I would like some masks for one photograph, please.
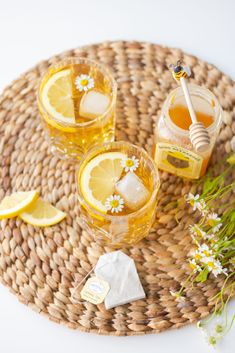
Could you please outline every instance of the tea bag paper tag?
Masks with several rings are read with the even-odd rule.
[[[90,277],[86,282],[84,286],[81,291],[81,298],[93,304],[99,304],[103,302],[108,293],[110,289],[108,282],[96,276],[92,277]]]
[[[145,298],[145,293],[141,284],[135,265],[134,260],[119,250],[101,255],[97,263],[94,271],[96,275],[109,283],[110,289],[105,298],[105,305],[106,309],[110,309],[114,307],[128,303],[137,300]]]

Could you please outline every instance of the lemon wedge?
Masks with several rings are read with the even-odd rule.
[[[54,118],[64,123],[76,124],[75,120],[74,107],[72,95],[72,90],[71,73],[70,69],[66,69],[61,71],[54,73],[48,80],[43,87],[41,91],[41,99],[44,106],[49,114]]]
[[[119,152],[108,152],[99,155],[93,158],[84,168],[81,173],[80,180],[80,185],[83,196],[87,203],[89,203],[92,207],[101,212],[106,213],[105,203],[106,199],[114,193],[116,183],[119,179],[122,173],[123,169],[121,163],[121,159],[126,158],[126,154]]]
[[[1,201],[0,206],[0,219],[7,218],[11,218],[16,216],[23,211],[33,204],[34,204],[38,197],[38,192],[34,190],[33,191],[23,192],[16,192],[12,194],[9,196],[7,196]]]
[[[46,202],[40,198],[38,198],[38,200],[29,208],[24,212],[23,212],[19,215],[21,219],[30,224],[36,226],[44,227],[53,225],[58,223],[63,220],[66,216],[66,214],[50,204],[50,203]]]

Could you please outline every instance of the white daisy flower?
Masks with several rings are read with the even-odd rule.
[[[200,247],[200,251],[207,250],[209,250],[209,248],[207,244],[203,243]]]
[[[195,195],[194,195],[191,193],[189,193],[187,198],[186,199],[187,202],[193,207],[193,211],[198,210],[199,210],[202,215],[204,216],[208,213],[207,206],[204,200],[203,199],[199,200],[200,196],[199,194]]]
[[[203,199],[199,201],[196,208],[198,209],[203,216],[206,216],[208,213],[207,207],[205,202]]]
[[[121,212],[124,207],[124,200],[119,196],[121,195],[112,195],[106,199],[105,206],[108,211],[110,210],[113,214],[114,212],[116,213]]]
[[[76,77],[75,82],[76,87],[80,92],[89,90],[90,89],[94,87],[94,79],[88,75],[84,74],[80,74],[82,75]]]
[[[207,218],[208,224],[211,220],[213,222],[215,221],[217,223],[221,221],[221,218],[217,216],[219,215],[216,213],[211,213],[209,214],[208,214]]]
[[[211,255],[212,254],[212,250],[209,248],[207,244],[203,243],[199,248],[199,252],[201,253],[202,257],[207,257]]]
[[[134,156],[130,157],[123,158],[121,161],[121,164],[124,169],[125,172],[133,172],[138,168],[139,164],[139,160]]]
[[[191,235],[196,236],[200,236],[198,237],[205,238],[206,236],[206,232],[201,229],[197,224],[193,224],[195,225],[190,225],[189,227],[189,231]]]
[[[195,259],[191,259],[189,262],[191,268],[194,272],[198,272],[196,271],[200,272],[202,271],[201,267],[197,264]]]
[[[213,257],[212,256],[210,257],[205,258],[203,262],[207,265],[209,271],[212,272],[215,277],[220,274],[223,273],[227,275],[227,270],[223,268],[219,260],[217,260]]]
[[[198,246],[198,249],[192,252],[192,256],[194,260],[195,259],[196,262],[200,261],[201,263],[205,263],[207,262],[207,258],[213,256],[213,252],[212,251],[208,246],[207,244],[203,243],[203,244]]]
[[[208,257],[205,262],[207,266],[209,271],[211,271],[217,278],[217,275],[223,272],[222,267],[219,261],[214,259],[213,257]]]
[[[213,228],[213,232],[218,232],[221,227],[222,227],[221,218],[217,216],[219,215],[215,213],[211,213],[207,215],[207,221],[208,225],[212,227]]]
[[[186,199],[187,202],[192,206],[194,211],[197,209],[199,203],[199,199],[200,195],[199,194],[195,195],[194,195],[191,193],[189,193],[187,198]]]
[[[199,250],[196,250],[192,252],[192,257],[197,261],[201,261],[201,260],[203,256]]]

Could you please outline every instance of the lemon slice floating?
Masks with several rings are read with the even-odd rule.
[[[66,217],[66,213],[63,212],[53,206],[47,202],[43,201],[40,197],[33,205],[24,212],[19,215],[21,219],[30,224],[43,227],[50,226],[60,222],[61,221]]]
[[[71,73],[70,69],[66,69],[53,74],[47,81],[42,89],[41,94],[41,99],[44,106],[49,114],[56,119],[64,123],[76,124],[75,120],[74,107],[72,95],[72,90]]]
[[[82,171],[80,182],[81,187],[81,191],[85,200],[93,207],[97,210],[101,212],[106,213],[105,203],[106,199],[114,193],[116,183],[119,179],[122,173],[123,169],[121,162],[122,159],[127,157],[126,154],[119,152],[109,152],[98,155],[94,158],[86,165]]]
[[[7,196],[1,201],[0,206],[0,219],[7,218],[11,218],[16,216],[23,211],[29,207],[33,204],[34,204],[38,197],[39,196],[37,191],[33,190],[34,191],[22,192],[16,192],[12,194],[9,196]]]

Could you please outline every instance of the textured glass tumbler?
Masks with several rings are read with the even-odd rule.
[[[79,166],[76,179],[78,192],[78,198],[80,205],[80,214],[83,224],[88,232],[93,235],[95,240],[116,247],[120,247],[135,244],[143,238],[147,236],[152,225],[155,219],[155,215],[157,202],[157,195],[160,184],[158,171],[154,162],[144,149],[123,141],[118,142],[113,142],[92,148],[83,158]],[[139,161],[138,174],[138,178],[143,181],[147,187],[149,192],[149,196],[145,203],[139,208],[131,212],[125,213],[125,208],[120,215],[116,214],[111,214],[100,212],[89,203],[84,196],[82,188],[81,181],[84,169],[93,159],[104,154],[114,152],[122,153],[128,156],[134,156]]]
[[[85,58],[68,58],[50,67],[42,79],[38,93],[38,104],[46,134],[51,146],[51,151],[56,155],[63,159],[80,159],[89,148],[98,143],[108,142],[114,140],[115,126],[115,110],[116,104],[117,86],[115,81],[109,70],[94,61],[89,60]],[[107,109],[104,111],[100,110],[100,104],[105,104],[108,100]],[[85,105],[89,112],[80,112]],[[69,115],[68,119],[62,115]],[[84,100],[83,95],[88,99]],[[93,114],[95,110],[98,114]]]

